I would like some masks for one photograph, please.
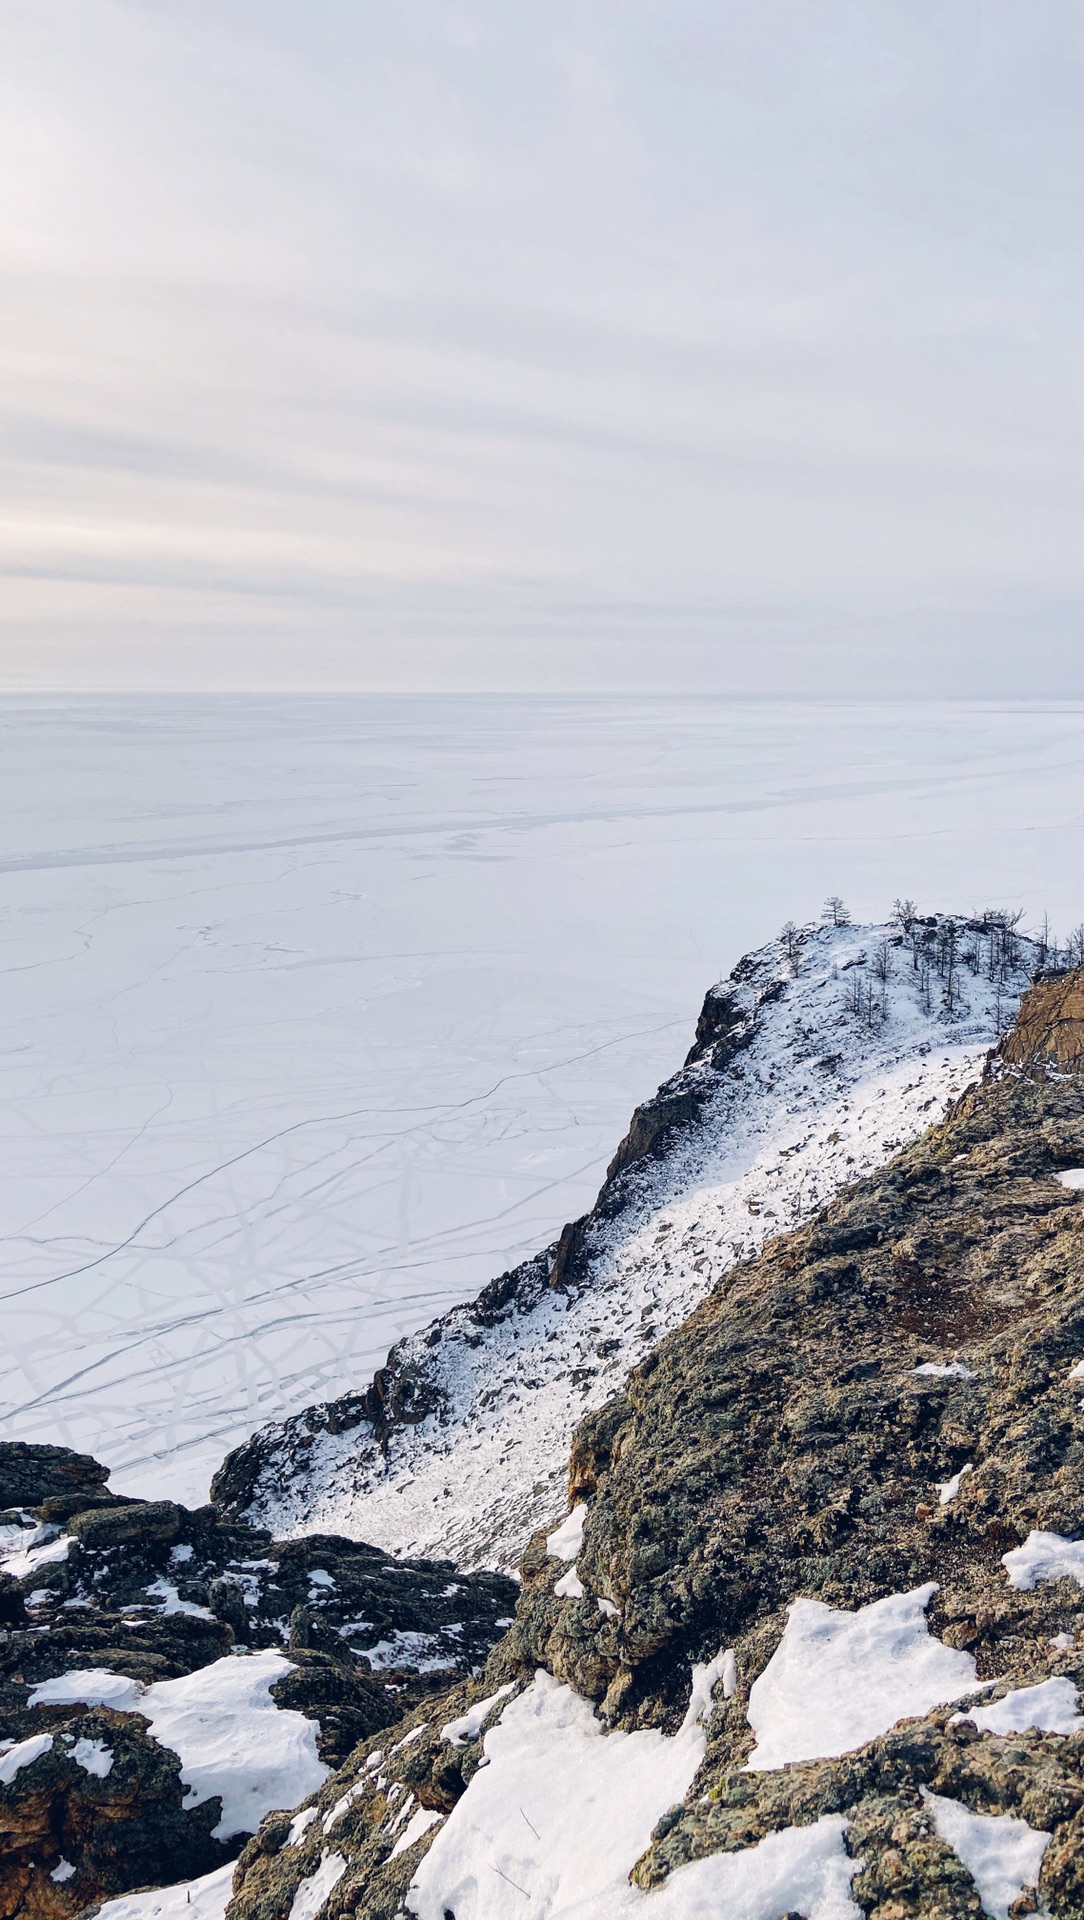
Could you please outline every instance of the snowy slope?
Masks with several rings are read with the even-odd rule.
[[[805,929],[795,958],[774,942],[739,963],[728,983],[709,994],[691,1061],[636,1118],[625,1151],[647,1140],[649,1153],[612,1173],[587,1225],[480,1297],[398,1344],[377,1389],[265,1430],[228,1462],[216,1492],[280,1533],[336,1530],[400,1552],[450,1555],[461,1565],[512,1564],[533,1528],[562,1509],[565,1465],[573,1426],[619,1387],[632,1365],[769,1236],[810,1216],[844,1184],[868,1172],[936,1120],[977,1071],[1036,962],[1023,940],[1006,956],[997,926],[942,919],[921,924],[911,945],[894,926]],[[935,966],[948,932],[960,957],[949,984]],[[889,979],[876,979],[876,956],[887,951]]]

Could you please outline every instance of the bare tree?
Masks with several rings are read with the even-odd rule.
[[[905,934],[909,935],[918,916],[918,910],[914,901],[908,898],[902,900],[897,898],[894,903],[892,913],[890,917],[891,923],[899,927]]]
[[[787,920],[780,932],[779,939],[788,962],[797,970],[801,949],[801,936],[799,930],[793,921]]]
[[[880,1011],[882,1019],[887,1018],[888,1004],[888,984],[893,976],[892,951],[888,941],[881,941],[875,951],[871,970],[873,978],[880,983]]]
[[[824,923],[837,927],[843,927],[851,924],[851,916],[842,899],[837,895],[831,895],[826,899],[822,909],[821,918]]]

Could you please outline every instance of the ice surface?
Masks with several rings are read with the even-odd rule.
[[[950,1846],[970,1872],[989,1920],[1007,1920],[1010,1905],[1038,1881],[1042,1858],[1051,1834],[1031,1828],[1025,1821],[1008,1815],[995,1816],[974,1814],[959,1802],[936,1794],[923,1787],[923,1798],[931,1811],[938,1836]]]
[[[973,1721],[982,1730],[1002,1735],[1034,1728],[1044,1731],[1067,1734],[1078,1730],[1084,1723],[1079,1713],[1077,1688],[1068,1677],[1053,1678],[1033,1686],[1014,1690],[989,1705],[970,1709],[965,1717]]]
[[[222,1920],[231,1897],[234,1863],[231,1862],[196,1880],[177,1883],[168,1887],[126,1895],[105,1902],[98,1910],[98,1920]]]
[[[891,1595],[854,1612],[833,1609],[821,1602],[801,1598],[791,1605],[782,1641],[750,1690],[749,1719],[758,1739],[747,1765],[750,1770],[772,1769],[793,1761],[843,1755],[885,1732],[900,1719],[921,1714],[976,1687],[976,1666],[971,1655],[945,1646],[928,1632],[925,1611],[937,1587],[932,1583],[908,1593]]]
[[[1012,1586],[1022,1590],[1032,1590],[1039,1582],[1071,1577],[1084,1588],[1084,1541],[1072,1541],[1055,1533],[1041,1530],[1032,1530],[1023,1545],[1004,1554],[1002,1560]]]
[[[223,1812],[212,1832],[220,1840],[255,1831],[263,1815],[274,1808],[292,1808],[320,1787],[331,1770],[317,1757],[317,1724],[295,1710],[278,1708],[270,1695],[271,1685],[295,1669],[289,1660],[273,1650],[227,1657],[182,1678],[145,1685],[104,1670],[76,1671],[38,1684],[29,1697],[29,1705],[88,1702],[147,1716],[151,1736],[180,1756],[182,1781],[188,1789],[184,1804],[189,1808],[220,1794]]]
[[[0,1433],[71,1444],[109,1463],[118,1489],[200,1500],[221,1454],[261,1421],[365,1381],[390,1344],[540,1245],[590,1202],[631,1110],[681,1059],[706,985],[786,919],[805,920],[837,889],[867,919],[906,893],[933,907],[1021,903],[1065,929],[1079,921],[1075,827],[1084,714],[1071,707],[832,707],[665,700],[262,698],[59,699],[9,696],[0,705],[0,966],[3,970],[4,1189],[0,1227],[5,1345],[0,1367]]]

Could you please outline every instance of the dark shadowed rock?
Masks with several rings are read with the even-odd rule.
[[[0,1510],[11,1507],[38,1508],[47,1498],[103,1488],[110,1471],[91,1457],[63,1447],[7,1441],[0,1443]]]

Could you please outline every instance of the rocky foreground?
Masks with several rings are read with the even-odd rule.
[[[517,1588],[498,1574],[458,1576],[450,1562],[396,1561],[374,1548],[326,1535],[277,1544],[267,1532],[164,1501],[140,1502],[111,1495],[100,1463],[64,1449],[3,1444],[0,1451],[0,1542],[7,1572],[0,1576],[0,1914],[65,1920],[108,1894],[200,1876],[230,1861],[266,1811],[317,1787],[366,1738],[453,1677],[476,1671],[510,1622]]]
[[[296,1913],[305,1888],[327,1885],[327,1913],[467,1919],[516,1913],[838,1915],[1084,1914],[1084,1730],[1076,1692],[1084,1677],[1084,1170],[1084,982],[1077,976],[1033,991],[1020,1025],[982,1080],[929,1135],[731,1276],[577,1433],[570,1466],[570,1524],[531,1543],[515,1625],[491,1654],[485,1672],[365,1743],[310,1802],[317,1815],[302,1831],[273,1816],[243,1851],[236,1874],[230,1920]],[[631,1779],[658,1779],[652,1820],[635,1845],[617,1759],[635,1754]],[[624,1861],[606,1855],[613,1830],[635,1849]]]
[[[566,1504],[530,1542],[513,1611],[510,1583],[324,1536],[280,1542],[221,1513],[115,1501],[94,1463],[36,1448],[0,1461],[18,1539],[9,1551],[0,1729],[0,1911],[62,1919],[127,1888],[176,1886],[104,1905],[103,1920],[311,1920],[501,1920],[516,1914],[587,1920],[842,1920],[1044,1913],[1084,1920],[1084,1057],[1084,973],[1037,984],[982,1077],[931,1131],[724,1278],[574,1432]],[[221,1758],[231,1739],[242,1755],[232,1774]]]

